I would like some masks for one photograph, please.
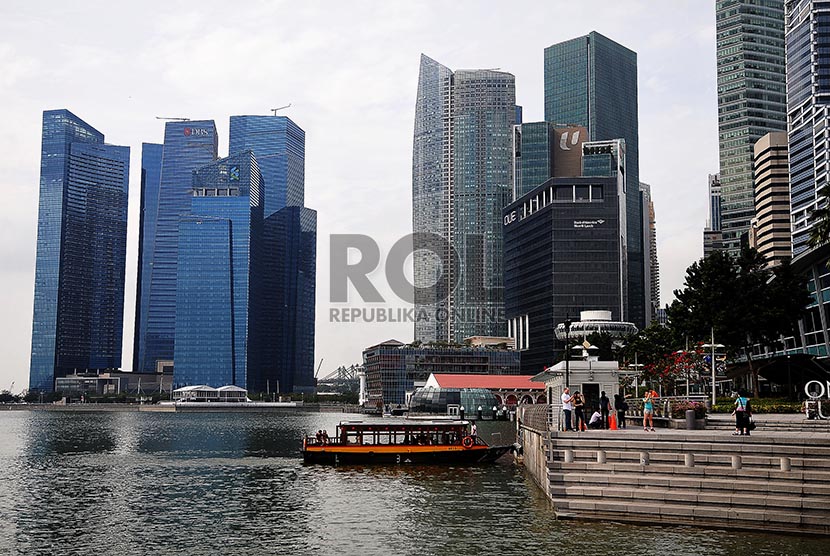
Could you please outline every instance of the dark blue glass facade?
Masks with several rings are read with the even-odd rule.
[[[629,297],[628,318],[639,327],[643,327],[646,319],[645,288],[644,275],[646,271],[643,253],[643,233],[639,194],[637,58],[636,53],[598,33],[592,32],[587,35],[547,47],[544,54],[545,106],[545,120],[552,123],[581,125],[588,127],[590,141],[624,139],[627,151],[626,204]]]
[[[303,207],[286,207],[265,219],[262,247],[261,278],[256,287],[257,310],[257,330],[253,339],[256,347],[255,362],[249,375],[249,389],[253,391],[311,392],[315,389],[314,364],[316,269],[316,211]]]
[[[205,384],[215,387],[233,384],[246,389],[249,361],[249,335],[252,305],[258,302],[250,296],[257,267],[253,261],[257,255],[262,226],[260,175],[255,157],[247,151],[217,161],[193,172],[191,216],[182,218],[179,229],[174,367],[174,383],[179,386]]]
[[[231,154],[248,150],[252,151],[258,161],[263,181],[263,206],[265,218],[286,206],[304,206],[304,170],[305,132],[289,118],[280,116],[249,116],[230,116],[230,145],[229,150]]]
[[[144,344],[138,340],[144,337],[147,316],[146,312],[149,304],[141,302],[149,297],[150,280],[143,278],[151,276],[154,245],[154,237],[158,207],[163,149],[163,144],[142,143],[141,187],[139,221],[138,267],[137,276],[133,358],[133,369],[139,369],[139,361],[143,359],[142,351]]]
[[[104,135],[67,110],[50,110],[43,113],[41,170],[30,382],[30,389],[49,391],[53,390],[55,378],[79,370],[120,368],[121,354],[129,165],[129,148],[104,144]]]
[[[141,324],[141,336],[138,340],[139,358],[134,371],[155,372],[156,362],[173,360],[176,327],[177,271],[179,236],[179,223],[182,218],[191,215],[192,183],[192,171],[217,159],[217,137],[214,121],[184,121],[166,123],[158,201],[158,206],[154,222],[155,230],[147,233],[153,236],[152,260],[143,264],[152,266],[150,272],[141,274],[142,283],[139,287],[144,291],[146,279],[150,281],[147,294],[142,296],[138,313],[147,317]]]

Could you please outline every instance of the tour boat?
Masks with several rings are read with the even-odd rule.
[[[508,452],[513,446],[490,446],[479,437],[471,434],[469,420],[392,420],[385,419],[374,421],[343,421],[337,426],[336,433],[329,438],[320,434],[304,437],[302,451],[304,462],[341,465],[352,464],[472,464],[492,462]]]

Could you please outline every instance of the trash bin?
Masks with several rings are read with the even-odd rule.
[[[686,426],[686,430],[694,430],[696,422],[695,414],[695,410],[690,409],[685,411]]]

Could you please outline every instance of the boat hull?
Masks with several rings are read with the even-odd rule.
[[[471,448],[455,447],[457,446],[436,448],[427,446],[413,446],[409,447],[393,446],[379,446],[375,447],[359,446],[328,446],[318,447],[307,447],[303,452],[304,463],[313,464],[348,465],[383,464],[452,465],[466,465],[492,462],[508,452],[512,446],[475,446]]]

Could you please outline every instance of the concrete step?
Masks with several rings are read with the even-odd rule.
[[[801,511],[801,515],[823,515],[830,522],[830,507],[824,497],[805,497],[781,494],[760,496],[749,492],[735,493],[727,491],[684,491],[680,495],[675,488],[669,489],[651,486],[645,487],[631,487],[617,483],[613,485],[603,486],[581,485],[551,485],[551,497],[572,500],[579,498],[604,501],[615,500],[630,501],[646,500],[663,504],[694,504],[703,505],[712,504],[720,507],[725,505],[735,508],[762,508],[766,510]]]
[[[732,453],[717,453],[671,452],[649,451],[650,461],[654,464],[669,464],[684,465],[686,453],[694,454],[694,465],[725,465],[731,467]],[[742,467],[750,466],[768,468],[781,468],[781,456],[771,456],[757,455],[753,452],[741,454]],[[805,470],[830,471],[830,460],[815,458],[790,457],[791,468]],[[639,463],[640,459],[640,451],[626,450],[602,449],[608,462]],[[574,462],[596,462],[598,449],[573,449]],[[553,449],[554,460],[565,461],[565,449]]]
[[[646,501],[633,502],[622,500],[575,500],[553,497],[552,502],[558,515],[569,518],[651,524],[660,523],[681,524],[755,531],[762,529],[766,531],[794,533],[799,532],[822,535],[830,535],[830,525],[824,516],[803,516],[798,512],[792,511],[707,505],[697,506],[683,503],[657,504]]]
[[[800,470],[781,471],[780,468],[768,469],[753,467],[744,467],[740,469],[733,469],[729,466],[723,465],[697,465],[693,467],[682,467],[677,465],[656,463],[647,465],[640,465],[639,462],[631,463],[607,462],[601,465],[595,462],[579,462],[567,463],[557,460],[548,463],[548,472],[567,472],[590,473],[598,471],[602,473],[621,473],[664,474],[674,476],[686,476],[733,480],[745,478],[750,478],[759,480],[796,482],[807,481],[813,483],[830,483],[830,471]]]
[[[620,485],[641,488],[670,487],[681,492],[726,491],[738,494],[746,492],[759,496],[772,495],[781,495],[817,498],[823,501],[830,499],[830,484],[804,485],[798,482],[788,481],[773,481],[759,480],[749,477],[732,477],[728,482],[704,476],[666,474],[618,473],[599,472],[587,473],[574,473],[559,471],[549,471],[548,477],[552,485],[562,486],[583,485],[611,488]]]

